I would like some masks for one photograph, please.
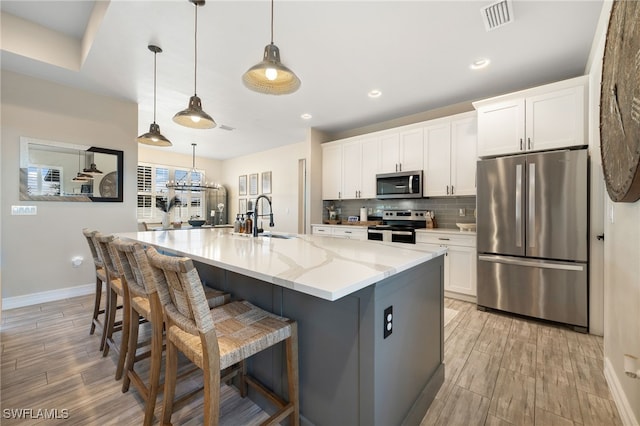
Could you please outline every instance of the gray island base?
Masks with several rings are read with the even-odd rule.
[[[296,247],[286,246],[294,240],[278,240],[269,243],[268,250],[255,250],[254,242],[223,241],[233,236],[190,238],[188,244],[177,243],[170,234],[164,239],[157,234],[140,232],[120,236],[156,246],[167,252],[191,257],[205,285],[231,292],[234,299],[245,299],[264,309],[297,321],[299,337],[299,386],[301,423],[313,425],[368,426],[419,425],[444,380],[444,325],[443,252],[421,253],[419,248],[400,248],[398,244],[342,240],[340,245],[331,238],[300,236]],[[306,250],[322,250],[343,261],[351,255],[363,260],[363,251],[373,246],[372,256],[415,258],[409,266],[386,271],[373,282],[334,300],[293,289],[304,279],[285,284],[273,273],[273,282],[268,282],[266,270],[259,272],[263,259],[254,259],[249,270],[243,270],[229,252],[220,249],[226,244],[232,244],[236,250],[268,253],[274,259],[284,253],[296,253],[308,260]],[[286,399],[286,372],[282,346],[276,346],[251,358],[246,366],[252,375]],[[392,332],[385,338],[386,319],[385,311],[392,307]],[[250,392],[249,397],[268,412],[272,407],[258,395]],[[346,272],[334,269],[335,282]],[[326,281],[333,277],[325,271]],[[166,231],[184,233],[195,231]],[[267,263],[273,268],[274,260]]]

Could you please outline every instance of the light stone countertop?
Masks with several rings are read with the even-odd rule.
[[[343,239],[309,235],[295,235],[289,239],[236,235],[224,229],[202,229],[135,232],[117,234],[121,238],[134,240],[160,248],[174,254],[186,256],[198,261],[327,300],[334,301],[393,275],[444,254],[446,249],[430,250],[417,245]]]
[[[476,231],[462,231],[456,228],[457,229],[445,228],[432,228],[430,229],[424,228],[420,229],[416,229],[416,233],[439,233],[454,234],[471,235],[475,236],[476,235]]]

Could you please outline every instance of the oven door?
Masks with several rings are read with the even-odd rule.
[[[390,231],[388,230],[372,229],[368,229],[368,240],[379,241],[389,241],[391,240],[390,236]]]
[[[402,243],[415,244],[415,232],[412,230],[398,230],[394,231],[391,231],[391,241],[394,242]]]

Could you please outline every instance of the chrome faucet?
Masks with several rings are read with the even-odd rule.
[[[269,205],[269,213],[268,215],[270,219],[269,224],[270,228],[274,226],[273,218],[272,205],[271,201],[266,195],[262,194],[257,197],[254,204],[254,209],[253,232],[253,236],[256,237],[258,236],[258,217],[268,216],[264,214],[258,215],[258,208],[259,202],[262,198],[266,199]]]

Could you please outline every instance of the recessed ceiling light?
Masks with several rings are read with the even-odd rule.
[[[486,67],[490,64],[490,60],[485,58],[484,59],[480,59],[473,62],[470,66],[470,67],[472,70],[476,70],[481,69]]]
[[[379,90],[371,90],[368,94],[369,97],[372,98],[377,98],[381,96],[382,92]]]
[[[307,120],[311,119],[312,117],[312,115],[308,113],[303,113],[301,116],[302,119]]]

